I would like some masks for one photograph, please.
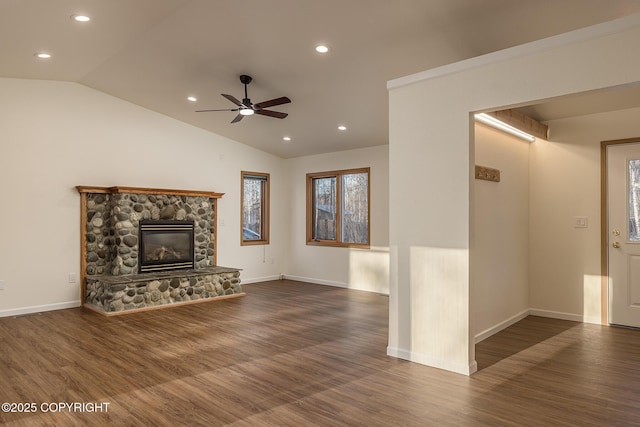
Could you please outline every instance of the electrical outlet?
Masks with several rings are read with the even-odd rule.
[[[5,282],[4,280],[0,280],[0,290],[4,290],[5,288]]]
[[[69,273],[68,279],[68,283],[73,284],[77,283],[77,274],[75,273]]]

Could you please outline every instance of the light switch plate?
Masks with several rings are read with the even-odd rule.
[[[0,290],[4,290],[5,288],[5,282],[4,280],[0,280]]]
[[[588,218],[585,216],[578,216],[574,217],[574,228],[588,228]]]

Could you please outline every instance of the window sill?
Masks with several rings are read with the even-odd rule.
[[[370,248],[370,244],[346,243],[331,241],[324,241],[322,240],[318,241],[316,240],[306,241],[306,245],[313,246],[339,247],[346,248],[351,248],[368,249]]]
[[[241,241],[241,246],[247,246],[264,245],[268,245],[270,241],[266,240],[256,240],[254,241]]]

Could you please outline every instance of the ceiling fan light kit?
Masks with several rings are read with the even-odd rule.
[[[231,109],[218,109],[198,110],[195,112],[228,111],[234,111],[238,112],[237,116],[230,123],[237,123],[245,116],[256,114],[282,119],[288,116],[289,114],[265,109],[269,107],[290,103],[292,101],[287,97],[281,97],[253,104],[248,96],[247,85],[251,83],[253,77],[246,75],[241,75],[240,80],[244,87],[244,97],[242,103],[232,95],[222,94],[221,95],[236,105],[239,108]]]

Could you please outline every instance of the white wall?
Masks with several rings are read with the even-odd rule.
[[[499,183],[475,179],[474,185],[474,203],[473,244],[471,250],[471,290],[472,334],[477,337],[495,332],[495,328],[512,319],[517,319],[529,309],[529,155],[530,143],[500,131],[481,124],[475,124],[475,164],[500,170],[502,179]]]
[[[290,211],[296,214],[291,217],[291,230],[285,264],[286,276],[292,279],[376,292],[387,294],[389,274],[388,243],[388,184],[389,180],[388,163],[388,145],[369,148],[296,158],[287,160],[290,189]],[[358,168],[370,166],[370,228],[371,250],[306,245],[306,173]]]
[[[631,109],[551,121],[549,142],[538,140],[531,145],[531,170],[530,181],[531,187],[530,280],[530,307],[533,313],[595,323],[601,323],[600,236],[601,207],[600,196],[600,141],[622,139],[640,136],[639,108]],[[587,216],[588,228],[574,228],[575,216]]]
[[[0,291],[0,315],[77,305],[80,298],[79,284],[68,284],[69,272],[79,275],[80,255],[80,198],[74,187],[78,185],[151,187],[156,188],[205,190],[227,193],[219,202],[218,265],[242,268],[243,282],[278,276],[283,270],[283,255],[288,233],[288,181],[282,159],[172,119],[77,84],[63,82],[11,79],[0,79],[0,183],[0,280],[5,280],[5,289]],[[271,244],[265,247],[240,245],[240,173],[242,169],[271,173]],[[274,258],[274,263],[263,261],[265,248],[267,259]]]
[[[474,337],[470,323],[470,247],[472,239],[473,197],[472,169],[474,157],[470,112],[499,109],[559,96],[638,82],[640,71],[640,14],[622,19],[407,77],[390,82],[390,132],[389,159],[390,187],[390,321],[388,354],[465,374],[473,373],[477,368],[475,361]],[[404,198],[403,194],[413,183],[418,172],[423,180],[420,190],[421,198]]]

